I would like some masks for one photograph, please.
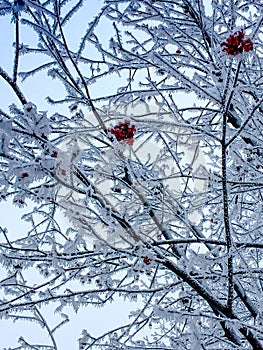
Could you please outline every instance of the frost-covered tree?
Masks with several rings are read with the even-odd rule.
[[[76,346],[80,349],[190,349],[263,349],[262,307],[263,297],[262,271],[263,257],[262,225],[263,147],[262,123],[263,5],[259,0],[104,0],[99,11],[90,23],[84,20],[92,1],[42,0],[1,0],[0,5],[0,18],[8,17],[14,31],[13,67],[0,67],[0,76],[14,96],[14,105],[0,110],[1,199],[20,207],[28,206],[28,213],[22,217],[31,226],[23,235],[11,240],[9,231],[2,226],[0,238],[0,261],[5,274],[0,283],[0,316],[5,319],[33,321],[46,330],[50,341],[46,344],[32,344],[21,336],[17,349],[58,349],[56,331],[70,320],[64,309],[70,305],[76,311],[89,305],[103,306],[120,297],[125,301],[139,300],[127,323],[98,337],[89,333],[84,324]],[[41,89],[44,72],[50,79],[49,110],[40,112],[45,96],[34,102],[23,88],[31,80],[36,89]],[[53,329],[43,315],[42,308],[47,305],[61,317],[61,322]],[[68,228],[60,224],[63,217],[68,219]]]

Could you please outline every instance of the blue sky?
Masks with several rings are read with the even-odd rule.
[[[58,349],[68,349],[72,350],[77,348],[77,340],[80,336],[82,329],[85,328],[92,334],[96,336],[112,327],[120,325],[124,322],[128,321],[128,309],[135,307],[126,303],[125,308],[127,312],[123,312],[123,306],[121,300],[111,304],[102,309],[85,308],[80,310],[77,315],[71,308],[64,309],[70,314],[70,322],[57,332]],[[21,335],[27,340],[37,343],[45,342],[47,339],[46,333],[35,323],[31,323],[18,321],[14,323],[8,320],[0,320],[1,337],[0,338],[0,349],[17,346],[17,340]],[[63,92],[63,88],[59,82],[55,81],[50,82],[50,78],[46,78],[45,73],[41,73],[30,79],[21,85],[21,89],[25,94],[27,99],[36,104],[40,110],[46,110],[50,113],[55,110],[46,103],[45,97],[50,94],[51,85],[53,96],[61,97]],[[79,39],[84,33],[84,29],[89,21],[90,22],[102,5],[102,1],[91,0],[87,0],[79,15],[73,18],[71,28],[68,32],[68,37],[70,45],[77,47],[79,43]],[[0,65],[10,73],[13,65],[13,49],[12,44],[14,40],[14,30],[13,26],[10,22],[10,16],[0,17]],[[26,224],[19,218],[28,211],[28,208],[19,209],[14,207],[10,202],[0,202],[1,216],[1,227],[8,228],[10,239],[14,239],[23,233],[26,228]],[[7,110],[9,105],[13,103],[19,103],[15,95],[6,83],[0,78],[1,104],[0,108]],[[34,56],[22,57],[20,65],[21,69],[29,68],[37,64],[39,57]],[[21,37],[24,44],[35,41],[35,37],[28,28],[21,27]],[[43,307],[45,317],[50,320],[52,327],[58,319],[57,315],[53,315],[53,308]],[[105,40],[109,40],[106,36],[108,32],[104,27]],[[33,271],[28,271],[32,278]],[[111,81],[108,88],[109,92],[112,82]],[[68,111],[65,108],[63,112]]]
[[[134,309],[135,303],[124,302],[120,299],[115,302],[100,309],[87,308],[81,309],[76,315],[72,309],[67,309],[71,319],[69,323],[59,330],[57,334],[58,348],[65,350],[71,350],[76,349],[76,342],[83,328],[87,329],[92,335],[98,335],[111,328],[125,323],[128,319],[129,310]],[[61,98],[63,95],[63,88],[59,82],[46,78],[45,73],[43,72],[28,80],[20,86],[28,100],[36,104],[39,110],[46,110],[51,114],[56,111],[64,113],[68,112],[67,108],[61,107],[61,109],[55,108],[47,104],[45,97],[50,94],[54,97]],[[0,323],[1,334],[0,341],[0,349],[16,346],[16,341],[21,334],[27,339],[35,343],[39,343],[44,342],[47,338],[45,333],[36,324],[17,321],[14,325],[11,321],[2,320]],[[81,10],[80,14],[73,19],[67,34],[70,46],[74,49],[78,47],[80,38],[84,35],[87,24],[91,21],[102,5],[102,0],[86,0],[85,5]],[[14,40],[14,32],[13,25],[10,24],[10,16],[0,17],[0,65],[8,71],[12,71],[13,60],[12,55],[13,51],[12,44]],[[1,213],[1,226],[9,229],[11,239],[14,239],[26,229],[26,224],[21,221],[20,217],[27,212],[27,208],[22,209],[14,208],[10,202],[0,203]],[[0,108],[5,109],[13,103],[18,103],[18,100],[6,83],[0,79],[1,103]],[[112,86],[117,83],[115,79],[110,77],[103,81],[103,86],[99,84],[92,86],[91,93],[93,97],[104,94],[111,94]],[[35,55],[22,57],[21,62],[21,70],[36,66],[41,58]],[[21,35],[24,45],[28,42],[34,43],[35,37],[28,28],[21,27]],[[44,312],[45,317],[54,325],[58,317],[53,315],[53,308],[45,307]],[[101,39],[106,42],[111,34],[105,21],[101,25]],[[34,272],[28,270],[29,278],[34,278]],[[184,102],[184,95],[180,100]]]

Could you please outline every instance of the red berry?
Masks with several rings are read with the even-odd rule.
[[[143,259],[143,261],[146,265],[150,265],[151,263],[151,259],[149,257],[145,256]]]
[[[23,172],[25,173],[22,173],[20,177],[23,178],[25,178],[29,176],[28,172]]]
[[[58,154],[58,152],[57,151],[53,151],[51,155],[52,158],[57,158]]]
[[[252,50],[253,48],[253,43],[250,38],[247,39],[243,41],[243,46],[242,46],[245,52],[248,52]]]

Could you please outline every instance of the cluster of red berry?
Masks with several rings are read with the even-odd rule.
[[[58,154],[58,150],[57,152],[56,150],[52,152],[51,157],[53,158],[57,158]]]
[[[29,176],[28,172],[25,172],[21,174],[20,177],[21,178],[25,178],[29,177]]]
[[[239,54],[243,53],[243,51],[248,52],[252,50],[253,48],[253,43],[251,39],[249,38],[245,39],[245,35],[243,29],[231,35],[220,45],[223,47],[223,51],[227,53],[227,55],[230,55],[235,56]]]
[[[110,129],[108,129],[108,132],[112,134],[116,137],[117,141],[124,141],[129,144],[132,145],[134,140],[134,133],[136,132],[136,128],[135,125],[131,125],[131,122],[128,120],[124,120],[123,122],[119,122],[118,125],[117,125]]]
[[[145,256],[144,258],[143,256],[143,261],[146,265],[150,265],[151,263],[151,259],[149,257]]]

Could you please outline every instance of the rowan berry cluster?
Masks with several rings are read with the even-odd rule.
[[[23,178],[21,179],[25,178],[29,177],[29,176],[28,172],[23,172],[20,176],[20,178]]]
[[[220,45],[223,47],[223,51],[228,55],[235,56],[240,54],[244,52],[248,52],[252,50],[253,50],[253,43],[251,39],[247,37],[245,40],[245,35],[243,29],[242,29],[237,32],[233,34],[232,34]]]
[[[131,122],[128,120],[124,120],[123,122],[119,122],[118,125],[117,125],[110,129],[107,131],[116,137],[117,141],[124,141],[132,145],[134,139],[134,135],[136,131],[136,129],[135,125],[131,125]]]
[[[53,158],[57,158],[58,156],[58,150],[57,152],[56,150],[52,152],[51,157]]]
[[[143,261],[146,265],[150,265],[151,263],[151,259],[149,257],[145,256],[143,259]]]

